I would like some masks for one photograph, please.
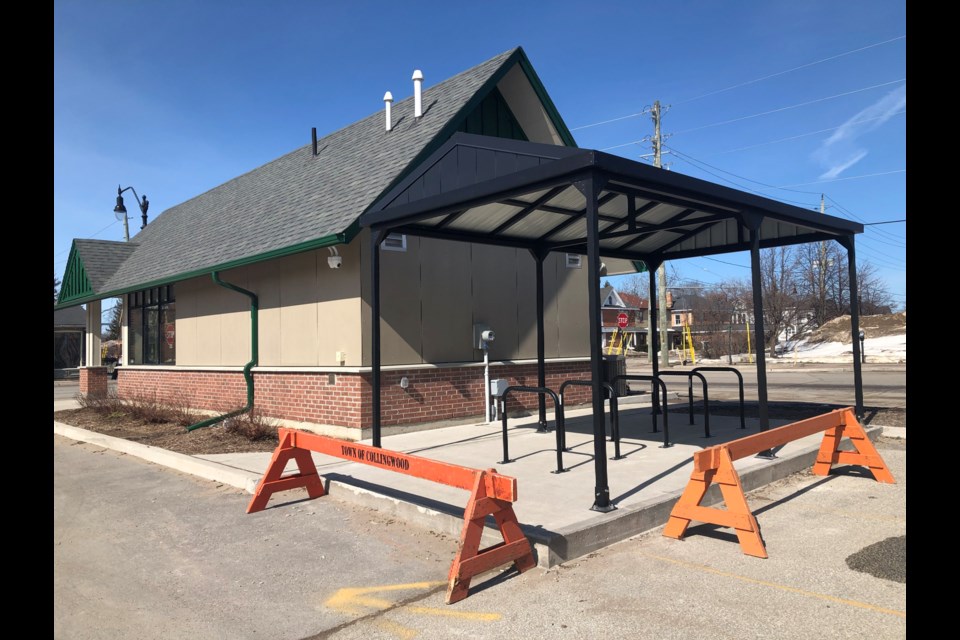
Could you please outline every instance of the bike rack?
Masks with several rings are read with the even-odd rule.
[[[620,442],[619,423],[617,395],[613,386],[605,382],[600,383],[607,391],[611,406],[611,439],[615,445],[615,456],[610,459],[617,460],[624,458],[620,452]],[[588,386],[592,387],[592,381],[586,380],[567,380],[562,383],[559,389],[560,402],[565,405],[564,392],[568,386]]]
[[[740,429],[746,429],[745,420],[744,387],[743,377],[739,370],[733,367],[713,366],[694,367],[690,372],[699,372],[704,371],[711,372],[732,372],[738,377],[739,385],[740,422]]]
[[[508,386],[499,397],[502,429],[503,460],[498,464],[505,464],[513,462],[509,457],[508,448],[508,437],[507,432],[508,418],[506,408],[506,400],[509,393],[514,392],[534,393],[540,396],[549,395],[553,400],[555,408],[556,423],[557,457],[557,470],[550,473],[562,473],[567,470],[563,468],[562,453],[566,448],[565,441],[565,428],[563,407],[556,393],[545,387],[515,386]]]
[[[660,385],[662,396],[662,400],[664,423],[664,444],[659,448],[668,448],[673,446],[669,441],[668,413],[667,398],[667,388],[665,382],[656,376],[641,374],[621,374],[613,377],[610,383],[615,383],[621,380],[626,380],[649,381]],[[652,432],[658,432],[656,404],[657,397],[654,392],[653,397],[654,401],[651,408],[652,422],[653,427]]]
[[[695,424],[694,418],[693,395],[693,377],[697,377],[701,380],[704,403],[704,438],[711,438],[710,429],[709,402],[707,380],[702,374],[694,370],[689,371],[660,371],[657,376],[686,376],[688,379],[688,391],[689,425]]]

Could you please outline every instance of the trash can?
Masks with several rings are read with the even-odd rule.
[[[610,384],[616,391],[618,397],[625,397],[628,393],[628,388],[627,381],[622,379],[614,383],[615,376],[626,374],[626,359],[624,355],[604,355],[604,381]]]

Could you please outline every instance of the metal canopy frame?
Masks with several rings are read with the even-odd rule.
[[[543,299],[543,261],[551,251],[587,255],[595,477],[594,510],[612,511],[607,478],[601,337],[600,256],[644,261],[651,275],[666,260],[750,251],[756,333],[763,336],[763,312],[759,249],[835,239],[847,249],[851,300],[858,300],[854,236],[864,231],[860,223],[813,212],[784,203],[598,151],[457,133],[361,216],[360,227],[370,227],[371,294],[372,412],[373,445],[381,446],[380,376],[379,247],[387,233],[394,232],[448,240],[528,249],[536,262],[538,386],[545,386]],[[863,415],[858,305],[851,303],[856,414]],[[758,417],[761,431],[769,429],[764,349],[757,349]],[[539,422],[546,425],[546,408],[542,397],[539,404]],[[656,321],[651,322],[651,340],[657,345]],[[656,303],[651,295],[650,315],[656,318]],[[656,358],[652,363],[654,376],[659,372]]]

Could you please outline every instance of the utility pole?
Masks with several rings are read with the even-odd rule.
[[[661,262],[658,268],[658,323],[660,331],[660,368],[669,368],[668,332],[666,294],[666,276],[665,263]],[[655,167],[662,168],[661,155],[662,140],[661,131],[661,120],[662,112],[659,100],[654,102],[651,114],[654,124],[654,135],[652,139],[653,155],[653,163]],[[648,361],[653,362],[649,358],[653,356],[648,356]]]

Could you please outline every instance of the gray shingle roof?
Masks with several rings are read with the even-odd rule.
[[[134,254],[139,247],[139,243],[88,239],[76,239],[73,244],[83,263],[88,278],[95,292],[106,290],[106,283],[130,257]]]
[[[68,308],[54,311],[54,327],[85,328],[86,324],[86,313],[84,309],[78,306]]]
[[[396,180],[411,163],[465,107],[470,100],[519,49],[510,50],[423,91],[423,118],[414,119],[412,96],[393,105],[394,130],[385,132],[383,110],[318,140],[319,155],[314,158],[309,144],[163,212],[134,238],[137,248],[104,282],[93,282],[95,292],[116,291],[260,255],[343,232]]]

